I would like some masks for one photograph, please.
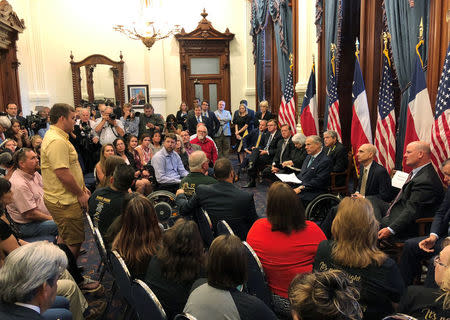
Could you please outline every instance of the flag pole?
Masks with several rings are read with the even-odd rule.
[[[355,155],[355,153],[352,146],[352,148],[351,149],[353,162],[356,174],[358,179],[359,179],[360,175],[359,173],[359,169],[357,166]],[[356,37],[355,46],[355,55],[358,62],[359,64],[359,42],[358,37]],[[357,153],[357,150],[356,151]]]

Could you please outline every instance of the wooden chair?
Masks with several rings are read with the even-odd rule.
[[[331,179],[330,192],[334,194],[342,194],[346,197],[349,193],[348,187],[349,183],[349,179],[352,171],[354,167],[353,162],[352,153],[350,152],[352,151],[348,152],[348,165],[346,170],[342,172],[331,172],[330,175]],[[336,183],[337,177],[342,177],[340,176],[345,176],[345,184],[342,186],[337,186]]]

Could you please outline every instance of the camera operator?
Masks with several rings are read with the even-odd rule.
[[[101,117],[95,121],[95,131],[100,138],[100,144],[103,145],[113,142],[116,138],[121,137],[124,135],[123,123],[119,120],[117,120],[115,115],[113,112],[113,108],[107,106],[101,113]]]
[[[44,138],[45,134],[48,130],[50,126],[50,121],[49,116],[50,108],[46,107],[39,111],[37,116],[32,114],[29,116],[27,116],[27,124],[30,129],[32,133],[32,135],[37,134]]]
[[[139,136],[139,128],[140,118],[139,120],[140,113],[133,110],[132,107],[131,103],[125,103],[123,106],[122,110],[123,112],[123,116],[119,119],[123,122],[125,134],[135,135],[136,137]]]
[[[101,146],[99,142],[99,138],[95,132],[93,128],[95,127],[95,122],[92,120],[90,120],[90,112],[88,108],[83,108],[80,112],[80,119],[76,121],[73,132],[74,138],[73,144],[75,147],[79,155],[79,159],[83,169],[83,173],[89,173],[94,171],[94,167],[98,159],[98,151],[100,150]]]

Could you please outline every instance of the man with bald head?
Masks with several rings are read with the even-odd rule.
[[[204,184],[213,184],[218,181],[212,177],[207,175],[209,166],[209,161],[206,155],[203,151],[199,150],[193,152],[189,157],[189,163],[190,173],[185,177],[181,181],[180,186],[184,191],[187,196],[192,196],[195,192],[198,186]]]
[[[395,195],[391,186],[391,179],[386,169],[375,161],[374,160],[377,153],[377,150],[375,146],[371,144],[363,144],[358,148],[357,158],[360,164],[360,175],[355,193],[351,196],[356,197],[376,197],[387,202],[392,201]]]
[[[443,187],[440,179],[430,161],[430,148],[429,143],[422,141],[417,141],[409,143],[404,154],[406,165],[412,168],[407,180],[395,198],[390,204],[386,202],[378,201],[374,208],[384,214],[381,223],[382,228],[377,235],[379,239],[387,239],[395,237],[397,239],[405,239],[418,236],[418,226],[415,222],[416,219],[433,215],[442,201],[443,195]]]
[[[195,144],[200,146],[202,150],[206,155],[209,161],[209,166],[212,167],[215,163],[218,157],[218,152],[213,140],[207,137],[208,133],[208,130],[206,126],[202,124],[198,124],[200,125],[197,125],[197,137],[191,140],[191,144]]]

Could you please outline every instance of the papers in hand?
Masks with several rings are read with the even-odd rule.
[[[289,174],[285,174],[275,173],[276,176],[283,182],[289,183],[302,184],[302,181],[298,179],[294,173]]]
[[[405,172],[401,171],[396,171],[396,172],[392,179],[392,186],[397,188],[401,189],[405,183],[407,179],[409,174]]]

